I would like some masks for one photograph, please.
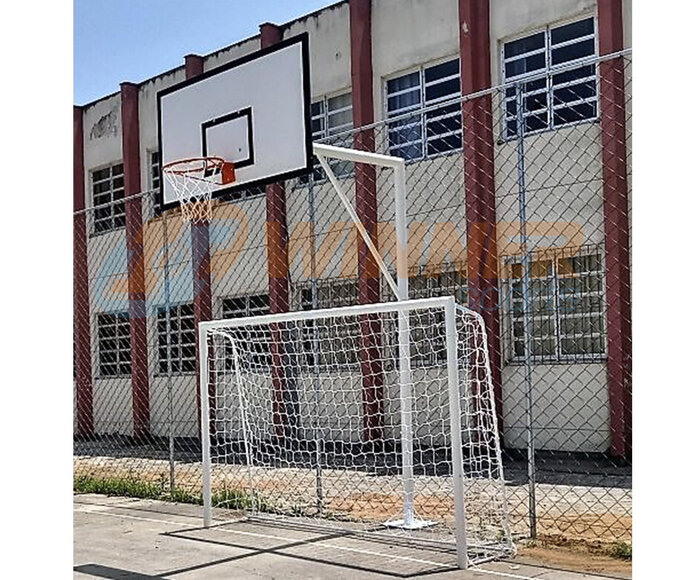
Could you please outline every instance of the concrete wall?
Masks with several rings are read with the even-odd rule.
[[[128,296],[126,292],[126,244],[124,228],[98,234],[94,233],[93,212],[88,211],[86,220],[88,236],[88,272],[90,292],[91,350],[92,354],[94,422],[96,434],[132,434],[131,377],[101,377],[99,371],[99,357],[97,323],[97,314],[104,312],[123,312],[128,310]],[[86,106],[83,113],[85,186],[86,208],[93,207],[91,172],[122,161],[121,108],[120,94],[116,94]]]
[[[603,202],[600,129],[598,123],[593,122],[525,136],[527,219],[531,222],[552,222],[551,232],[565,228],[567,232],[581,235],[573,240],[542,240],[543,245],[584,244],[603,244]],[[538,361],[533,369],[536,426],[535,435],[537,448],[575,451],[605,451],[609,442],[609,407],[604,363],[543,364]],[[504,81],[501,66],[501,52],[503,43],[553,25],[596,15],[596,0],[528,1],[504,0],[491,3],[491,72],[493,85]],[[515,140],[501,141],[495,145],[497,216],[498,222],[515,222],[518,218],[517,146]],[[524,427],[524,367],[520,364],[505,364],[503,372],[505,446],[520,448],[526,447]],[[503,132],[501,100],[497,97],[494,101],[494,133],[498,136]],[[509,332],[507,315],[502,321],[502,334]],[[551,226],[542,224],[542,232]]]
[[[458,0],[372,0],[372,28],[375,120],[385,118],[385,95],[384,82],[386,78],[411,71],[421,65],[442,59],[458,56]]]
[[[259,38],[257,35],[230,46],[206,55],[204,59],[204,72],[225,64],[246,55],[259,50],[260,46]]]
[[[602,243],[602,199],[599,128],[595,122],[527,137],[525,163],[531,178],[527,185],[533,221],[571,221],[581,226],[583,243]],[[375,120],[385,119],[385,80],[458,55],[458,0],[374,0],[372,22]],[[605,367],[602,363],[535,365],[538,417],[559,405],[564,410],[550,424],[538,426],[537,444],[546,448],[597,451],[607,448],[608,415]],[[465,219],[462,158],[459,152],[409,164],[407,171],[408,212],[414,238],[409,240],[411,266],[436,265],[456,255],[442,252],[435,240],[452,230],[450,242],[464,257]],[[257,196],[217,208],[211,230],[213,316],[221,316],[221,302],[226,297],[266,293],[265,198]],[[96,431],[107,432],[109,422],[119,423],[119,432],[131,433],[130,378],[101,379],[98,375],[96,313],[127,309],[125,229],[88,238],[88,268],[90,277]],[[158,375],[155,309],[163,303],[162,266],[162,222],[150,221],[143,230],[147,280],[151,425],[153,433],[166,436],[168,416],[167,395],[170,387],[175,395],[176,436],[197,436],[195,375],[174,376],[169,387],[166,377]],[[285,39],[306,31],[310,37],[313,100],[350,91],[349,6],[345,2],[283,26]],[[493,85],[501,82],[501,43],[556,23],[596,14],[595,0],[499,0],[491,2],[491,68]],[[321,278],[351,277],[356,273],[356,234],[328,182],[314,184],[317,205],[316,248]],[[90,172],[122,160],[120,98],[118,93],[86,106],[84,116],[86,207],[92,206]],[[185,79],[183,66],[139,85],[139,107],[142,190],[150,185],[150,153],[157,149],[156,92]],[[286,184],[290,248],[290,279],[293,284],[304,284],[310,273],[305,255],[308,187],[291,181]],[[189,228],[181,226],[176,219],[166,223],[170,242],[171,304],[192,301],[191,247]],[[496,167],[497,220],[509,222],[517,219],[517,189],[514,141],[495,145]],[[510,364],[503,370],[506,445],[523,447],[522,366]],[[378,217],[380,250],[394,263],[392,179],[380,169],[377,181]],[[261,41],[257,35],[203,57],[205,72],[258,49]],[[350,377],[336,395],[351,415],[357,411],[359,388]],[[624,0],[625,46],[631,46],[631,0]],[[340,180],[350,199],[354,200],[354,179]],[[499,136],[501,109],[494,99],[495,134]],[[386,129],[377,129],[378,150],[386,145]],[[144,221],[152,216],[151,205],[144,203]],[[347,225],[335,239],[332,232],[341,223]],[[92,233],[92,222],[88,213],[88,231]]]
[[[609,446],[609,411],[605,363],[567,364],[537,364],[533,366],[533,389],[535,433],[535,444],[537,449],[583,452],[605,452]],[[526,399],[524,365],[507,365],[503,370],[504,389],[505,447],[523,449],[527,447],[526,434]]]
[[[350,90],[350,46],[349,23],[349,7],[346,3],[332,6],[309,17],[300,19],[285,27],[283,31],[283,38],[292,37],[307,31],[309,35],[310,53],[311,85],[312,100]]]
[[[86,207],[92,207],[90,172],[94,170],[122,161],[121,110],[121,96],[117,93],[86,106],[83,113],[84,151],[85,182],[86,188]]]
[[[151,164],[150,153],[158,150],[157,92],[185,80],[184,67],[179,67],[163,75],[150,79],[139,85],[139,130],[141,170],[141,186],[143,191],[150,189],[150,178]],[[152,213],[146,216],[151,217]]]
[[[223,297],[267,293],[267,280],[265,234],[265,197],[256,197],[216,208],[210,231],[212,295],[214,309]]]

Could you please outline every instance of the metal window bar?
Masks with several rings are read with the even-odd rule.
[[[157,312],[159,353],[158,362],[159,373],[165,374],[169,372],[175,374],[189,374],[195,372],[195,343],[194,310],[193,303],[171,306],[167,314],[165,307],[158,308]],[[169,355],[166,350],[168,339],[171,341]],[[169,317],[170,333],[167,327]]]
[[[584,67],[591,58],[596,59],[597,47],[593,43],[593,53],[584,57],[573,59],[562,63],[552,64],[552,54],[553,50],[595,39],[597,35],[597,24],[593,18],[594,32],[556,44],[552,44],[551,31],[561,27],[547,27],[544,32],[545,48],[509,57],[504,56],[507,42],[501,46],[502,76],[505,82],[525,81],[533,78],[532,73],[544,73],[545,89],[530,90],[527,82],[522,82],[523,89],[523,102],[527,103],[529,98],[546,92],[546,106],[535,110],[528,110],[523,112],[526,123],[525,132],[529,135],[551,130],[579,122],[592,121],[598,118],[599,107],[597,104],[599,92],[597,81],[597,73],[565,84],[554,83],[554,77],[564,71],[569,71]],[[578,102],[555,102],[555,91],[584,84],[596,80],[595,95]],[[538,70],[515,75],[507,76],[506,67],[508,63],[519,61],[544,52],[545,57],[544,67]],[[505,93],[502,135],[504,141],[517,138],[511,127],[512,123],[517,120],[515,113],[509,111],[509,104],[515,102],[515,92],[511,89]],[[563,110],[572,111],[572,107],[588,103],[596,103],[593,114],[582,112],[577,119],[558,122],[554,111]],[[542,114],[546,109],[547,115],[547,123],[545,127],[535,125],[534,128],[529,126],[527,120]],[[586,18],[575,22],[583,22],[590,19]],[[534,37],[540,32],[523,38]],[[520,38],[509,42],[519,42]]]
[[[461,116],[461,111],[448,112],[436,117],[430,117],[426,107],[434,106],[434,111],[443,108],[447,108],[452,104],[452,100],[462,92],[458,89],[455,93],[428,100],[427,93],[428,88],[441,85],[453,80],[461,78],[459,72],[434,79],[426,82],[426,71],[453,62],[449,60],[439,64],[421,68],[398,78],[407,78],[417,73],[417,84],[390,92],[387,80],[385,84],[386,88],[385,108],[387,120],[395,120],[389,126],[389,145],[386,151],[391,155],[398,155],[404,157],[408,161],[415,161],[440,155],[454,151],[461,150],[461,145],[431,152],[431,142],[445,142],[446,137],[461,137],[461,122],[459,130],[446,130],[441,133],[430,134],[429,127],[441,124],[446,120]],[[419,102],[397,108],[391,108],[391,99],[419,91]],[[413,111],[421,111],[420,115],[415,119],[403,117]],[[404,137],[411,134],[416,127],[420,128],[413,139]],[[419,153],[416,145],[421,144]]]
[[[123,163],[117,163],[104,168],[91,171],[92,209],[95,210],[93,214],[93,233],[98,234],[116,230],[125,226],[125,217]]]
[[[128,312],[121,312],[117,313],[97,313],[98,356],[99,360],[99,377],[118,377],[129,376],[131,371],[131,355],[129,337],[129,331],[130,325]]]

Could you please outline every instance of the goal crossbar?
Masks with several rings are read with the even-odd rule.
[[[396,311],[403,312],[408,312],[420,309],[457,307],[453,296],[436,297],[392,302],[366,304],[320,309],[286,312],[245,317],[205,321],[199,323],[200,338],[206,332],[222,328],[250,326],[290,321],[312,320],[331,315],[336,316],[353,316],[372,313],[392,312]],[[477,313],[470,310],[464,309],[478,317]]]

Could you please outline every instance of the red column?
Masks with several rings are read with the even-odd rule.
[[[75,106],[73,110],[74,132],[74,196],[73,205],[74,215],[73,248],[73,280],[74,288],[73,301],[76,399],[77,415],[77,436],[91,436],[93,432],[93,402],[91,364],[91,335],[87,251],[87,240],[85,206],[83,112],[81,107]]]
[[[356,129],[374,122],[372,49],[371,26],[371,0],[350,0],[349,8],[350,18],[350,40],[353,124]],[[375,314],[361,318],[361,349],[360,354],[363,385],[363,440],[368,441],[381,440],[383,421],[383,374],[381,366],[381,322]],[[355,185],[356,213],[376,246],[377,234],[376,168],[366,164],[355,164]],[[358,297],[361,304],[380,302],[380,278],[379,267],[359,233],[357,237],[358,257]],[[375,151],[375,137],[373,129],[355,132],[353,147],[365,151]]]
[[[266,243],[270,313],[289,312],[288,245],[288,236],[285,187],[283,182],[267,185],[266,190]],[[289,424],[291,417],[285,403],[290,397],[290,385],[285,372],[286,364],[284,330],[273,324],[271,328],[272,336],[271,354],[272,362],[273,399],[273,421],[278,436],[282,437],[284,433],[284,426]],[[282,40],[282,29],[273,23],[262,23],[260,27],[260,45],[262,49],[272,46]]]
[[[605,251],[605,286],[607,310],[607,374],[609,395],[611,440],[610,452],[613,456],[631,458],[632,450],[632,388],[631,383],[632,353],[628,195],[626,130],[626,107],[624,69],[625,65],[622,56],[604,61],[600,65],[600,119],[602,148],[603,196]],[[599,55],[603,56],[623,49],[622,0],[598,0]]]
[[[289,310],[288,255],[287,246],[288,238],[286,208],[286,198],[284,182],[271,184],[266,187],[266,226],[267,262],[269,285],[270,313],[285,312]],[[260,27],[260,48],[266,48],[282,41],[282,31],[280,27],[271,23],[263,23]]]
[[[148,435],[149,429],[149,389],[146,314],[146,300],[143,243],[142,210],[141,198],[135,194],[141,193],[139,124],[138,107],[138,85],[124,81],[121,85],[122,148],[124,171],[124,193],[127,200],[125,205],[130,334],[131,368],[134,437],[138,439]]]
[[[464,101],[462,106],[463,132],[464,182],[467,231],[467,266],[470,302],[470,307],[482,314],[486,326],[497,414],[499,421],[499,433],[503,434],[502,411],[501,358],[498,274],[498,259],[496,243],[496,229],[493,124],[491,94]],[[491,87],[489,0],[459,0],[459,28],[462,94],[466,95]]]
[[[193,285],[193,301],[196,353],[199,353],[199,336],[198,329],[200,321],[212,320],[211,270],[210,247],[210,230],[208,221],[190,224]],[[185,72],[187,80],[203,73],[204,58],[198,55],[191,54],[185,56]],[[215,418],[215,386],[213,381],[209,381],[208,391],[210,414],[210,434],[215,432],[214,422]],[[201,407],[200,361],[197,355],[196,366],[197,403],[199,418]]]

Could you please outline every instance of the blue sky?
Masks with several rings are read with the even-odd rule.
[[[184,63],[184,54],[206,54],[258,33],[259,24],[266,21],[283,23],[333,3],[337,0],[74,0],[74,103],[80,105],[117,91],[121,81],[139,82]]]

